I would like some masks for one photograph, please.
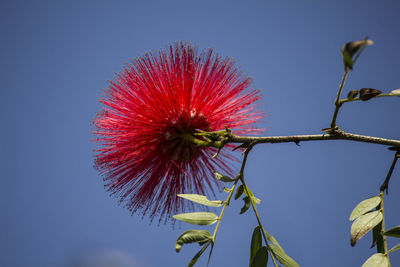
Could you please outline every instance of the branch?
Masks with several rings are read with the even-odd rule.
[[[339,130],[336,130],[332,133],[325,134],[305,135],[281,136],[253,137],[255,136],[241,136],[230,134],[225,143],[251,143],[255,144],[264,143],[279,143],[294,142],[297,144],[302,141],[308,141],[331,140],[346,140],[384,145],[400,147],[400,140],[391,139],[369,136],[362,135],[350,133]]]

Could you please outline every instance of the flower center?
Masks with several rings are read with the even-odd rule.
[[[163,153],[171,159],[177,162],[183,162],[190,161],[197,158],[199,156],[201,148],[194,144],[191,140],[194,135],[196,129],[200,129],[205,131],[209,131],[209,124],[206,119],[202,114],[195,114],[191,112],[190,116],[185,116],[181,114],[178,119],[171,121],[171,124],[166,127],[163,132],[163,140],[161,144],[162,149]]]

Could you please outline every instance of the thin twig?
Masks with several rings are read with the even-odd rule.
[[[222,217],[226,208],[229,204],[231,198],[237,184],[238,180],[236,180],[229,193],[225,201],[222,209],[218,218],[218,220],[214,230],[212,238],[212,242],[216,241],[215,240],[216,235],[219,228]]]
[[[360,100],[362,101],[363,100],[359,97],[354,97],[356,98],[354,98],[348,99],[350,98],[341,99],[339,102],[341,106],[344,103],[356,101],[360,101]],[[397,97],[399,96],[391,93],[383,93],[385,94],[380,94],[373,97],[374,98],[387,97],[391,97],[395,96]]]
[[[388,194],[388,184],[397,161],[400,156],[400,150],[395,153],[394,158],[385,180],[381,186],[380,187],[380,191],[383,192],[386,190],[386,194]]]
[[[342,90],[347,76],[349,72],[349,68],[347,67],[346,66],[345,71],[342,77],[341,83],[340,83],[336,98],[334,104],[335,104],[335,108],[332,119],[331,124],[331,129],[335,129],[337,127],[336,125],[336,121],[337,117],[341,104],[340,99],[340,95]]]

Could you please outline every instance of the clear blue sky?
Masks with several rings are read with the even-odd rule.
[[[0,2],[0,55],[1,103],[0,107],[2,150],[1,156],[0,219],[0,266],[76,267],[101,266],[93,262],[100,256],[120,263],[114,266],[154,267],[159,266],[185,266],[198,249],[197,245],[184,246],[178,255],[174,250],[174,243],[180,232],[192,227],[181,223],[173,230],[170,225],[150,225],[148,220],[132,215],[105,192],[102,179],[93,168],[94,148],[91,121],[100,107],[101,91],[126,62],[152,49],[157,50],[172,42],[182,40],[196,43],[200,49],[212,47],[221,55],[233,58],[245,73],[254,78],[254,87],[262,90],[261,108],[268,114],[260,126],[268,129],[265,135],[281,135],[319,133],[321,128],[328,127],[333,110],[333,102],[343,70],[339,49],[348,41],[370,37],[376,44],[367,48],[350,75],[344,91],[368,87],[389,91],[400,87],[400,19],[400,4],[395,1],[298,1],[15,1]],[[310,267],[360,266],[376,249],[369,249],[371,236],[367,235],[353,249],[349,243],[349,215],[354,205],[365,198],[376,195],[394,156],[384,146],[338,141],[310,143],[265,145],[257,147],[250,156],[245,175],[254,193],[261,198],[260,215],[267,230],[277,238],[286,250],[301,266]],[[391,138],[400,138],[400,97],[345,105],[339,114],[338,125],[344,130]],[[238,201],[229,206],[218,234],[210,266],[247,266],[250,235],[256,222],[251,212],[238,216],[242,203]],[[400,165],[394,172],[385,206],[387,227],[400,224]],[[400,251],[391,255],[392,266],[400,266]],[[200,260],[198,266],[206,266],[205,258]]]

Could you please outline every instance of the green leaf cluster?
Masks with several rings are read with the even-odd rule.
[[[355,220],[351,226],[350,235],[350,242],[353,247],[358,241],[360,239],[367,233],[379,224],[383,220],[383,216],[382,211],[378,210],[370,212],[370,211],[378,206],[381,202],[381,194],[364,200],[357,204],[351,213],[349,220],[351,221]],[[378,236],[374,236],[374,243],[376,239]]]
[[[209,258],[210,259],[213,247],[214,241],[214,237],[208,231],[204,230],[187,230],[180,235],[175,243],[175,249],[178,253],[183,245],[184,244],[193,243],[197,243],[203,246],[196,254],[188,264],[189,267],[194,265],[210,244],[211,244],[211,248]],[[220,219],[215,213],[209,212],[192,212],[190,213],[183,213],[174,215],[173,218],[190,224],[199,225],[210,225],[216,223]],[[206,196],[197,194],[178,194],[177,196],[202,205],[206,206],[215,207],[219,207],[227,204],[220,200],[209,200]],[[216,172],[215,174],[215,178],[223,182],[228,183],[236,181],[229,177]],[[230,189],[225,189],[223,190],[231,195],[235,185]]]
[[[374,254],[366,260],[362,267],[390,267],[390,262],[387,254],[395,251],[400,250],[400,244],[398,244],[385,253],[384,243],[382,235],[400,238],[400,225],[392,228],[382,233],[382,229],[383,213],[381,209],[382,197],[382,193],[378,195],[364,200],[357,204],[357,205],[353,210],[349,218],[350,222],[354,220],[350,231],[351,237],[351,245],[354,246],[358,241],[361,238],[373,228],[373,239],[372,248],[376,243],[378,253]],[[375,208],[377,209],[374,211],[370,211]]]
[[[253,231],[250,248],[250,254],[249,267],[265,267],[267,264],[268,260],[268,256],[267,247],[263,246],[262,245],[262,236],[261,231],[259,226],[256,226]]]

